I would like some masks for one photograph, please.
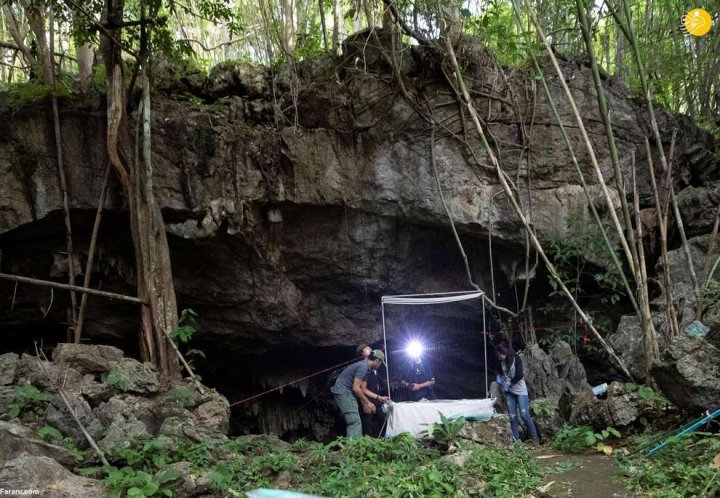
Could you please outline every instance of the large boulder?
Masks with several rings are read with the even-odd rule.
[[[661,357],[660,362],[654,365],[651,371],[653,377],[664,395],[677,406],[698,411],[720,406],[720,350],[708,341],[683,334],[675,339]]]
[[[614,382],[608,387],[606,398],[597,398],[589,391],[566,391],[559,402],[560,411],[564,419],[571,425],[585,425],[600,429],[608,427],[625,427],[636,421],[640,415],[652,409],[652,404],[630,392],[620,383]]]
[[[20,452],[0,468],[0,489],[11,490],[39,490],[40,495],[55,498],[100,498],[106,495],[106,489],[102,482],[95,480],[74,475],[53,459],[45,456],[39,456],[25,452]]]
[[[65,390],[81,390],[81,386],[86,382],[86,377],[74,368],[68,365],[59,365],[48,361],[42,360],[36,356],[25,353],[20,359],[18,366],[17,377],[26,380],[42,390],[46,390],[51,389],[55,386],[63,386]]]
[[[79,372],[83,374],[98,374],[110,371],[116,363],[123,359],[124,355],[120,349],[111,346],[99,345],[92,345],[68,343],[63,343],[57,345],[52,354],[53,361],[57,364],[66,364],[74,368]]]
[[[559,401],[565,392],[581,392],[590,393],[591,389],[588,383],[584,367],[567,342],[559,341],[552,346],[549,355],[537,344],[533,344],[522,353],[524,364],[524,373],[531,401],[532,415],[538,430],[543,438],[552,437],[562,426],[564,422],[559,411]],[[502,408],[506,410],[503,398]]]
[[[18,424],[0,421],[0,466],[22,453],[37,456],[46,456],[66,466],[71,466],[76,463],[75,457],[68,449],[43,441],[38,437],[28,428]]]
[[[489,421],[470,421],[463,429],[462,434],[475,442],[495,447],[507,448],[513,444],[513,438],[510,426],[509,418],[505,415],[494,415]]]
[[[572,350],[570,345],[565,341],[556,341],[550,350],[550,354],[555,364],[560,380],[568,388],[572,390],[590,390],[591,388],[587,381],[587,377],[585,369],[580,360]]]

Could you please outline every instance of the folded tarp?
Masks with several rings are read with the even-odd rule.
[[[489,420],[494,413],[493,406],[496,400],[492,398],[487,399],[441,400],[393,403],[389,408],[386,436],[390,437],[405,432],[415,435],[427,430],[429,425],[433,423],[441,423],[440,412],[448,419],[463,417],[476,420]]]

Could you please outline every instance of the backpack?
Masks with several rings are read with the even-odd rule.
[[[332,388],[343,370],[343,368],[339,368],[334,370],[330,373],[330,374],[327,379],[327,386],[328,388]]]

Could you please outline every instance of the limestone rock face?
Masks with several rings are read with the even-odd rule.
[[[380,299],[382,295],[463,290],[470,286],[440,198],[429,156],[434,144],[440,188],[467,254],[474,281],[485,291],[491,288],[491,262],[496,301],[515,310],[515,286],[524,271],[525,235],[480,144],[472,137],[468,146],[443,131],[431,145],[429,128],[405,99],[384,82],[394,76],[379,52],[371,50],[364,33],[347,41],[343,59],[299,61],[294,68],[258,68],[242,63],[222,64],[205,76],[175,74],[159,83],[153,99],[153,185],[165,221],[179,308],[192,308],[200,317],[194,339],[209,357],[206,376],[237,400],[260,392],[277,373],[277,365],[293,365],[297,379],[346,358],[344,348],[381,338]],[[75,255],[67,255],[62,220],[62,196],[58,187],[53,131],[44,106],[29,106],[17,112],[5,106],[0,95],[0,241],[2,271],[65,280],[70,256],[84,266],[107,161],[105,142],[106,114],[103,100],[61,103],[62,131],[72,220],[77,241]],[[588,217],[589,206],[544,92],[533,92],[532,74],[508,69],[505,80],[491,54],[475,41],[463,40],[461,60],[469,61],[463,70],[479,91],[474,105],[481,109],[508,174],[517,182],[522,204],[533,208],[533,226],[542,241],[566,236],[568,216]],[[590,197],[602,214],[621,206],[589,68],[567,60],[561,66],[581,112],[611,196],[611,207],[606,207],[577,127],[566,128],[591,190]],[[135,278],[126,198],[116,180],[112,180],[91,282],[107,291],[135,294]],[[677,129],[675,168],[679,196],[686,185],[708,185],[720,176],[713,137],[681,117],[657,110],[663,144],[669,148],[673,130]],[[463,136],[463,122],[435,55],[420,47],[411,47],[400,68],[406,83],[454,135]],[[651,135],[646,108],[610,84],[605,88],[621,158],[629,158],[635,151],[642,208],[651,204],[643,137]],[[0,310],[0,324],[20,343],[40,335],[35,324],[51,324],[59,330],[67,320],[68,294],[57,292],[48,312],[48,290],[21,284],[14,299],[23,306]],[[85,339],[136,348],[140,317],[136,305],[92,297],[88,302]],[[254,406],[236,409],[244,425],[281,432],[276,421],[307,394],[291,386],[292,402],[277,401],[275,414],[258,413]],[[563,119],[572,119],[555,74],[547,80]],[[471,369],[456,385],[473,385],[463,396],[485,395]],[[112,395],[99,384],[88,383],[85,394],[100,402]],[[11,302],[15,290],[13,283],[0,281],[0,301]],[[532,283],[541,287],[532,300],[544,299],[546,282],[541,267]],[[311,411],[294,415],[305,428],[313,424]],[[204,104],[174,100],[187,92]],[[481,82],[498,81],[490,96]],[[491,235],[494,261],[490,261],[487,243]],[[106,368],[102,354],[92,368]],[[461,365],[457,358],[448,358],[447,365]],[[621,166],[629,178],[629,160]]]
[[[55,498],[100,498],[106,495],[106,489],[102,482],[92,479],[81,477],[71,473],[56,461],[46,456],[36,456],[22,451],[0,468],[0,489],[23,489],[38,490],[41,496],[51,496]]]
[[[26,453],[31,455],[48,457],[67,466],[71,466],[75,463],[75,459],[70,451],[63,447],[48,443],[42,440],[26,427],[15,423],[0,421],[0,466],[11,460],[21,453]]]
[[[690,410],[700,411],[714,408],[720,405],[720,363],[718,359],[720,353],[716,347],[706,340],[682,335],[673,341],[662,356],[659,363],[654,365],[651,373],[662,389],[663,394],[677,406]]]
[[[99,345],[85,345],[69,343],[60,344],[54,349],[52,358],[55,363],[66,364],[74,368],[83,374],[89,374],[104,373],[110,370],[114,364],[122,359],[124,355],[120,349],[111,346]]]
[[[0,386],[9,385],[14,382],[18,364],[19,356],[14,353],[8,353],[0,355]]]
[[[591,391],[567,391],[560,400],[560,411],[564,419],[571,425],[586,425],[598,429],[603,429],[607,427],[614,427],[618,428],[626,426],[634,422],[643,414],[652,412],[655,408],[652,402],[644,399],[633,392],[628,391],[622,383],[614,382],[608,386],[607,395],[601,398],[595,397]]]

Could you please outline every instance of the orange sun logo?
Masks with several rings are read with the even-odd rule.
[[[711,15],[705,10],[701,8],[696,8],[691,10],[682,18],[681,27],[682,31],[686,34],[689,34],[697,37],[706,35],[711,29],[713,22]]]

